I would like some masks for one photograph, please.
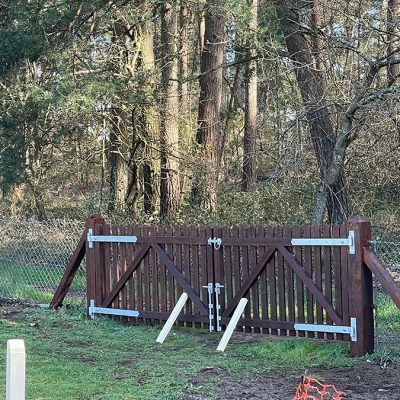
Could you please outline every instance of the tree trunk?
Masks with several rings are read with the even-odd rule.
[[[122,112],[117,108],[113,108],[112,111],[109,150],[110,179],[109,184],[109,198],[108,211],[111,212],[117,209],[125,209],[125,200],[128,187],[128,171],[127,164],[124,157],[126,146],[126,138],[123,132],[124,129],[123,124],[123,120],[120,114]]]
[[[244,133],[243,150],[244,148],[243,163],[242,191],[250,191],[256,186],[256,149],[257,127],[257,61],[254,59],[247,64],[246,71],[246,83],[245,106],[245,116]],[[250,0],[251,14],[251,19],[249,28],[254,37],[257,33],[258,23],[257,13],[258,15],[258,0]],[[248,46],[249,48],[248,52],[250,57],[256,57],[257,51],[253,40],[249,40]]]
[[[325,98],[326,86],[325,75],[323,71],[315,69],[312,54],[312,50],[305,37],[305,33],[301,31],[300,17],[297,11],[302,1],[291,1],[289,7],[285,0],[276,0],[278,11],[286,20],[288,25],[287,32],[285,39],[290,57],[294,64],[296,76],[305,108],[315,155],[318,163],[322,184],[324,185],[326,175],[330,169],[336,139]],[[321,223],[324,213],[320,211],[327,208],[330,223],[343,223],[351,214],[351,209],[343,172],[342,170],[333,184],[328,185],[327,195],[323,198],[317,195],[313,223]]]
[[[196,140],[199,146],[200,160],[200,164],[194,174],[194,180],[192,188],[192,199],[194,204],[201,205],[211,211],[215,211],[217,204],[217,193],[218,181],[217,160],[218,138],[220,130],[220,117],[221,95],[223,72],[222,66],[224,57],[224,48],[225,32],[224,17],[222,7],[222,0],[210,2],[206,5],[205,20],[205,35],[204,46],[201,58],[200,94],[198,116],[198,127],[196,135]]]
[[[143,178],[143,202],[144,212],[148,214],[154,213],[157,207],[159,194],[158,192],[160,172],[159,163],[159,154],[157,150],[160,137],[160,129],[158,115],[152,95],[155,89],[156,66],[155,65],[153,28],[151,23],[147,23],[143,29],[141,41],[142,47],[142,70],[146,77],[145,79],[146,85],[145,89],[147,97],[150,99],[144,106],[141,111],[141,120],[143,141],[144,145]]]
[[[179,209],[180,197],[179,165],[177,159],[179,148],[179,129],[177,117],[179,110],[178,64],[177,61],[177,15],[173,5],[164,1],[162,13],[161,35],[162,53],[162,74],[163,104],[161,119],[161,173],[160,196],[160,217],[164,219],[174,217]]]
[[[390,83],[400,75],[400,64],[393,63],[394,61],[398,61],[400,57],[399,51],[398,51],[400,43],[398,38],[399,30],[397,29],[397,25],[399,21],[399,7],[400,3],[399,0],[388,0],[387,11],[387,33],[388,51],[387,49],[388,57],[387,76]]]

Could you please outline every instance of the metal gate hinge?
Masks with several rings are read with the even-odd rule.
[[[210,237],[208,240],[208,245],[214,245],[214,247],[217,251],[220,247],[222,242],[222,239],[220,238],[215,237],[213,238]]]
[[[328,333],[332,333],[349,334],[352,341],[357,341],[357,322],[356,318],[351,318],[351,326],[323,325],[303,323],[294,323],[294,330],[305,331],[321,332]]]
[[[355,254],[355,236],[354,231],[349,231],[348,238],[293,238],[290,243],[294,246],[347,246],[349,250],[349,254]]]

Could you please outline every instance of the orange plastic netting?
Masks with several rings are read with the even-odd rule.
[[[336,389],[334,385],[327,384],[323,384],[316,379],[307,376],[302,378],[297,388],[296,394],[293,400],[304,400],[302,399],[317,400],[329,399],[336,400],[342,400],[346,396],[345,392]]]

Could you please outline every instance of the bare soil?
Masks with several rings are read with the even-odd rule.
[[[186,394],[182,400],[204,400],[209,399],[198,394],[198,387],[213,385],[216,398],[222,400],[244,399],[249,400],[261,399],[266,400],[293,400],[299,380],[305,371],[284,371],[271,375],[263,375],[248,373],[237,378],[230,375],[222,368],[210,368],[202,371],[190,381],[190,386],[195,387],[197,394]],[[352,367],[328,369],[322,366],[313,368],[307,371],[307,375],[314,377],[326,384],[333,384],[337,389],[346,392],[346,399],[367,400],[400,400],[400,365],[389,362],[362,362]]]

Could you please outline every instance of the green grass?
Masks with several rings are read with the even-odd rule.
[[[161,327],[141,326],[128,326],[107,318],[100,318],[93,321],[86,320],[84,309],[53,311],[37,309],[26,309],[13,319],[0,319],[0,362],[3,367],[0,371],[0,399],[4,398],[6,340],[19,337],[25,340],[27,352],[27,400],[84,399],[96,400],[171,399],[180,399],[190,386],[189,380],[206,367],[220,367],[234,377],[247,372],[265,374],[295,370],[301,372],[313,366],[322,365],[332,367],[353,365],[360,360],[348,357],[348,343],[335,342],[327,343],[315,340],[285,338],[269,340],[258,342],[229,344],[224,354],[215,351],[220,335],[187,328],[174,328],[164,344],[159,346],[155,341]],[[400,312],[388,301],[381,300],[380,308],[381,328],[396,334],[400,334]],[[390,355],[391,360],[400,362],[400,351],[397,341],[397,347],[379,349],[370,359]],[[202,395],[213,396],[212,380],[208,386],[199,388]],[[190,388],[191,394],[197,388]]]
[[[64,268],[56,267],[49,265],[31,266],[19,265],[15,263],[10,264],[4,261],[0,263],[0,297],[16,299],[20,299],[24,301],[39,302],[49,303],[51,300],[64,272]],[[70,289],[70,293],[84,293],[86,286],[86,281],[84,275],[78,273],[75,278]],[[69,296],[72,303],[79,304],[82,299]]]

